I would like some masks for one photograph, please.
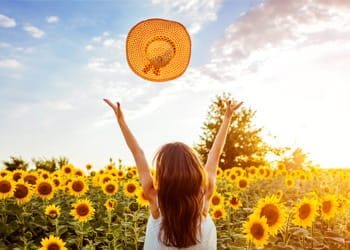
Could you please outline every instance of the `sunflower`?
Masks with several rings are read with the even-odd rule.
[[[25,180],[20,180],[15,184],[15,188],[14,197],[16,198],[17,204],[21,204],[29,202],[33,193],[32,186],[24,181]]]
[[[108,181],[103,184],[102,185],[102,190],[106,195],[111,196],[117,193],[118,191],[118,183],[116,181],[112,180]]]
[[[127,197],[131,197],[136,195],[138,190],[139,190],[139,186],[138,182],[137,182],[134,180],[129,180],[124,183],[124,193]]]
[[[11,171],[10,171],[3,169],[4,170],[0,170],[0,178],[1,178],[11,175]]]
[[[298,226],[302,226],[302,227],[306,228],[312,225],[312,224],[318,215],[318,205],[317,200],[304,197],[301,201],[298,202],[294,208],[293,213],[294,211],[294,216],[293,223]]]
[[[270,168],[266,168],[265,171],[265,178],[270,178],[271,177],[273,172],[272,171]]]
[[[84,176],[84,172],[80,169],[74,169],[73,174],[75,176]]]
[[[92,164],[89,163],[85,165],[85,167],[88,171],[92,169]]]
[[[261,217],[256,214],[252,214],[254,215],[249,216],[249,220],[243,223],[244,232],[247,234],[247,239],[253,242],[253,244],[257,247],[263,247],[266,243],[267,245],[269,237],[268,230],[268,226],[266,217]]]
[[[260,178],[265,178],[266,172],[265,167],[263,166],[259,166],[257,171],[259,179]]]
[[[235,210],[241,207],[242,205],[241,201],[238,199],[237,195],[231,195],[231,196],[228,200],[227,202],[230,207]]]
[[[69,193],[75,196],[80,196],[85,194],[88,189],[88,184],[86,183],[85,182],[83,177],[74,177],[71,182],[70,181],[68,185],[69,187]]]
[[[224,219],[226,216],[226,211],[221,207],[216,207],[211,211],[211,215],[214,220]]]
[[[34,172],[30,172],[32,173],[26,173],[23,178],[23,180],[27,183],[31,184],[32,185],[36,185],[36,182],[38,178],[38,175]]]
[[[25,171],[18,169],[16,171],[15,169],[12,173],[12,179],[15,181],[17,181],[22,178],[25,173]]]
[[[334,195],[329,195],[322,199],[320,206],[321,208],[321,214],[323,219],[326,220],[333,218],[338,210],[338,201],[336,196]]]
[[[110,198],[111,199],[107,199],[104,205],[108,211],[113,211],[117,205],[117,200]]]
[[[9,176],[5,176],[7,177],[0,177],[0,199],[4,199],[12,197],[14,193],[15,189],[15,183],[13,179]]]
[[[112,180],[112,177],[107,173],[105,173],[99,176],[101,177],[99,179],[100,185],[102,185],[107,182]]]
[[[219,167],[217,167],[216,172],[216,177],[219,178],[223,176],[223,170]]]
[[[286,176],[285,179],[285,184],[287,188],[290,188],[294,186],[295,185],[295,181],[293,177],[291,176]]]
[[[50,173],[48,171],[42,170],[39,176],[39,178],[46,179],[50,178]]]
[[[41,179],[37,180],[36,186],[36,190],[35,190],[37,195],[42,198],[45,199],[49,200],[53,198],[55,190],[55,188],[53,182],[49,179]]]
[[[74,167],[72,164],[66,164],[62,166],[62,169],[61,169],[64,174],[69,175],[73,173]]]
[[[115,168],[114,164],[107,164],[109,165],[105,166],[105,169],[108,171],[115,169]]]
[[[60,177],[55,177],[51,179],[53,180],[52,181],[55,187],[55,188],[60,189],[61,187],[61,181]]]
[[[222,206],[224,200],[222,195],[219,193],[215,191],[210,200],[210,205],[213,207],[217,207]]]
[[[244,190],[248,188],[249,186],[249,182],[248,178],[242,176],[238,178],[237,181],[237,186],[240,190]]]
[[[38,249],[41,250],[67,250],[67,248],[65,246],[65,242],[63,242],[63,240],[58,237],[56,237],[52,235],[50,235],[49,238],[43,238],[41,241],[41,243],[42,247]]]
[[[228,174],[228,179],[233,182],[235,182],[236,181],[238,177],[236,173],[232,171],[231,170],[229,176]]]
[[[277,169],[280,171],[282,171],[286,170],[286,166],[283,162],[279,162],[281,163],[278,163]]]
[[[287,212],[282,204],[279,204],[279,200],[276,196],[272,195],[272,196],[265,197],[264,199],[259,200],[257,208],[255,212],[261,217],[266,217],[269,230],[269,233],[271,233],[271,235],[276,235],[278,232],[283,226],[286,220],[287,216]]]
[[[281,200],[281,199],[283,196],[283,191],[279,189],[280,190],[278,190],[273,194],[279,199],[277,200]]]
[[[60,211],[61,211],[60,207],[59,207],[55,205],[48,205],[45,209],[45,214],[49,216],[51,218],[55,219],[60,215]]]
[[[258,172],[258,168],[254,166],[252,166],[248,168],[247,173],[248,171],[248,176],[251,177],[256,177]]]
[[[122,180],[125,179],[125,172],[121,169],[116,170],[117,172],[117,176],[118,180]]]
[[[223,177],[227,178],[230,174],[231,173],[231,169],[225,169],[223,172]]]
[[[92,206],[91,201],[87,199],[78,199],[73,205],[72,203],[73,208],[70,214],[77,220],[81,222],[86,222],[91,219],[94,214],[95,210]]]
[[[233,167],[231,170],[231,172],[235,173],[237,177],[238,176],[243,176],[243,172],[244,172],[242,168],[237,167]]]
[[[148,207],[149,205],[149,201],[146,199],[143,189],[139,189],[139,191],[137,193],[137,200],[136,200],[138,204],[142,207]]]

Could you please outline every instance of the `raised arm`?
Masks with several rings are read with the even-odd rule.
[[[223,121],[219,129],[212,146],[209,152],[205,166],[208,175],[209,187],[208,186],[209,192],[209,197],[214,189],[216,177],[217,167],[219,163],[220,156],[222,152],[226,139],[232,116],[235,110],[236,110],[244,103],[242,102],[236,105],[232,104],[231,100],[226,100],[226,109]]]
[[[119,101],[115,104],[107,99],[103,99],[113,110],[115,114],[120,128],[126,142],[134,158],[138,171],[141,183],[146,196],[147,197],[149,193],[153,191],[153,181],[147,161],[143,151],[136,139],[127,125],[125,121],[123,113]]]

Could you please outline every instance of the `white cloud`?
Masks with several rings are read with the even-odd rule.
[[[102,37],[100,36],[95,36],[97,37],[93,37],[92,40],[93,42],[98,43],[101,41],[102,41]]]
[[[125,73],[127,69],[127,67],[126,65],[114,60],[115,61],[111,61],[105,58],[99,57],[95,58],[91,58],[87,66],[88,69],[99,72],[121,73]]]
[[[31,25],[28,24],[26,25],[22,28],[32,36],[35,38],[42,38],[45,34],[45,32],[36,27],[35,27]]]
[[[21,65],[17,60],[11,59],[2,59],[4,60],[0,60],[0,68],[15,69],[20,68],[21,66]]]
[[[50,16],[46,18],[46,21],[49,23],[55,23],[59,22],[60,18],[57,16]]]
[[[152,3],[162,5],[165,11],[166,16],[174,18],[181,16],[181,18],[186,25],[190,33],[194,34],[200,31],[205,24],[209,22],[217,20],[217,13],[222,5],[222,0],[171,0],[167,0],[163,1],[153,0]]]
[[[85,46],[85,50],[90,51],[94,49],[94,46],[90,45],[86,45],[88,46]]]
[[[320,4],[315,1],[288,1],[270,0],[256,7],[242,15],[236,22],[232,24],[226,29],[224,37],[216,42],[211,49],[212,57],[211,64],[216,65],[215,70],[211,70],[209,66],[205,67],[205,71],[210,73],[215,78],[226,81],[232,80],[242,74],[255,72],[264,61],[285,50],[322,43],[334,42],[339,40],[348,41],[350,37],[350,8],[343,8],[343,5],[330,5]]]
[[[0,13],[0,27],[8,28],[15,27],[16,25],[16,24],[15,20],[4,15],[1,15]]]
[[[124,41],[112,39],[107,39],[103,41],[103,45],[107,47],[117,47],[118,49],[122,49],[124,42]]]

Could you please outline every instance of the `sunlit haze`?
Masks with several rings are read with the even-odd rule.
[[[301,147],[313,162],[327,168],[350,167],[349,147],[350,137],[350,1],[346,0],[205,0],[185,0],[69,1],[0,0],[0,161],[6,161],[12,156],[20,156],[28,162],[33,158],[66,156],[74,165],[81,167],[90,162],[96,170],[105,166],[111,157],[116,161],[119,157],[126,165],[135,165],[118,128],[112,111],[101,99],[106,98],[121,102],[127,121],[150,160],[160,145],[172,141],[182,141],[191,145],[198,143],[209,106],[217,95],[228,92],[237,100],[244,101],[244,106],[257,112],[253,122],[259,127],[263,127],[263,134],[272,145]],[[183,23],[190,33],[192,41],[192,54],[190,64],[184,75],[172,81],[160,83],[149,82],[135,75],[128,67],[125,56],[125,39],[130,28],[140,21],[153,17],[166,18]]]

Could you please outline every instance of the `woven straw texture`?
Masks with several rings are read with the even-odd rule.
[[[159,82],[172,80],[182,75],[188,66],[191,55],[191,39],[185,27],[181,24],[177,22],[163,19],[149,19],[140,22],[133,27],[129,32],[126,42],[126,54],[128,63],[133,72],[145,79],[150,81]]]

